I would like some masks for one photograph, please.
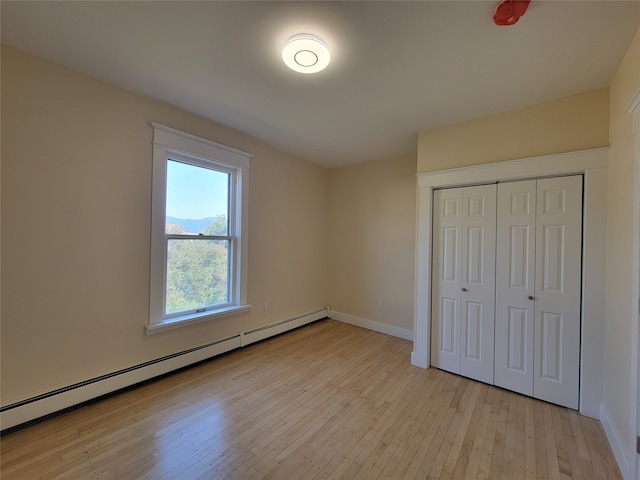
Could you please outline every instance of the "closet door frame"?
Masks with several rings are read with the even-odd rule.
[[[581,315],[582,319],[581,334],[580,413],[595,418],[599,418],[602,399],[604,344],[604,328],[605,262],[602,253],[606,246],[606,232],[608,148],[590,150],[522,159],[440,171],[418,174],[418,215],[417,224],[414,334],[411,364],[427,369],[430,365],[431,300],[432,210],[433,191],[437,189],[491,183],[502,181],[534,179],[541,177],[579,174],[584,175],[583,246],[582,266],[583,270]]]

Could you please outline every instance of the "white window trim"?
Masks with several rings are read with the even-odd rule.
[[[249,311],[252,306],[247,303],[248,193],[250,160],[253,155],[163,125],[151,122],[154,131],[153,142],[153,163],[151,225],[150,292],[149,323],[145,326],[146,334],[156,333],[235,314]],[[167,318],[163,314],[164,306],[166,244],[165,240],[166,200],[166,180],[168,159],[189,157],[194,159],[194,164],[210,161],[230,167],[236,171],[237,179],[237,187],[235,191],[235,218],[230,220],[240,227],[237,231],[237,243],[234,252],[234,270],[231,274],[233,282],[231,287],[234,304],[208,311]]]

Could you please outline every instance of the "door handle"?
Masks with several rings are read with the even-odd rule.
[[[467,292],[468,290],[468,289],[463,287],[462,290],[462,292]]]
[[[528,296],[528,300],[535,300],[535,297],[533,296]]]

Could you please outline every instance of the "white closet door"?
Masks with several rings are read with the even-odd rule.
[[[493,367],[495,259],[495,209],[496,185],[441,190],[434,192],[432,306],[432,364],[439,368],[489,383],[493,382]]]
[[[463,188],[439,190],[434,192],[433,213],[432,325],[431,341],[432,357],[431,362],[433,366],[455,373],[460,374],[460,343],[459,338],[461,281],[460,276],[462,241]]]
[[[461,357],[460,374],[492,385],[494,374],[494,316],[495,294],[496,212],[496,184],[463,188],[463,236],[461,271],[461,299],[460,324]]]
[[[534,296],[535,290],[534,280],[536,209],[536,180],[498,184],[496,290],[495,349],[495,385],[530,396],[533,395]]]
[[[578,409],[580,353],[580,331],[582,220],[582,176],[538,179],[537,190],[536,252],[535,334],[534,355],[534,397],[571,408]]]

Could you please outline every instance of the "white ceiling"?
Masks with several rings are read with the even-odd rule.
[[[126,89],[156,98],[258,137],[281,149],[329,168],[416,152],[417,132],[608,86],[640,22],[640,1],[532,1],[526,15],[513,27],[497,27],[491,19],[499,1],[304,1],[300,2],[266,1],[144,1],[34,2],[1,1],[1,42]],[[298,74],[285,68],[279,54],[286,39],[297,33],[314,33],[325,39],[333,53],[329,68],[315,75]]]

